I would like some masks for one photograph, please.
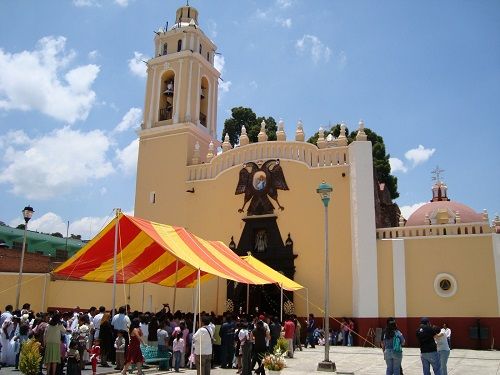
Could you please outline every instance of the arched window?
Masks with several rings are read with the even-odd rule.
[[[206,77],[201,78],[200,95],[200,107],[199,120],[202,126],[208,127],[207,126],[208,103],[208,98],[209,86],[208,81]]]
[[[167,55],[168,47],[167,43],[164,43],[163,48],[162,55]]]
[[[159,121],[164,121],[173,119],[174,105],[175,83],[175,74],[173,71],[169,70],[162,75],[161,93],[160,97],[159,110]]]
[[[199,47],[199,53],[202,54],[202,45],[200,42]]]
[[[182,41],[183,40],[179,39],[177,45],[177,52],[180,52],[182,48]]]

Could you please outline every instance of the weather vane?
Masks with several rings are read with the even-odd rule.
[[[434,180],[438,182],[438,183],[441,182],[440,176],[445,170],[439,168],[437,165],[435,169],[430,172],[435,175],[434,177],[433,175],[432,180]]]

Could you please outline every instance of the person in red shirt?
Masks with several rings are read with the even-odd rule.
[[[92,368],[93,375],[96,375],[97,369],[97,364],[100,360],[101,351],[100,350],[100,341],[99,339],[95,339],[93,344],[90,350],[88,350],[88,351],[90,355],[90,360]]]
[[[293,344],[295,329],[295,325],[292,320],[290,316],[288,316],[284,324],[284,336],[285,338],[288,342],[288,357],[293,358]]]

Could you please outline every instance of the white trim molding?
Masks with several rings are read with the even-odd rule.
[[[405,243],[401,238],[396,240],[392,240],[393,272],[394,309],[394,313],[395,317],[403,318],[407,317],[407,310],[406,279]]]
[[[495,269],[496,283],[497,292],[498,310],[498,315],[500,315],[500,234],[492,234],[492,245]]]
[[[371,142],[363,141],[354,141],[348,147],[350,166],[351,221],[352,235],[352,271],[353,315],[357,317],[377,317],[379,313],[378,302],[378,282],[375,213],[372,150]]]

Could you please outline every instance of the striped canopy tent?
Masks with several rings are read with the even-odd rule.
[[[148,282],[170,287],[188,288],[197,286],[197,279],[203,281],[217,276],[242,283],[259,285],[279,282],[241,259],[221,241],[208,241],[195,236],[184,228],[165,225],[119,213],[117,217],[111,222],[91,241],[73,256],[52,272],[58,278],[113,283],[116,269],[116,283],[141,283]]]
[[[296,291],[304,288],[303,286],[288,278],[279,272],[268,266],[256,258],[249,254],[248,256],[243,256],[242,259],[244,260],[254,268],[261,273],[266,275],[272,279],[284,289],[290,291]]]

